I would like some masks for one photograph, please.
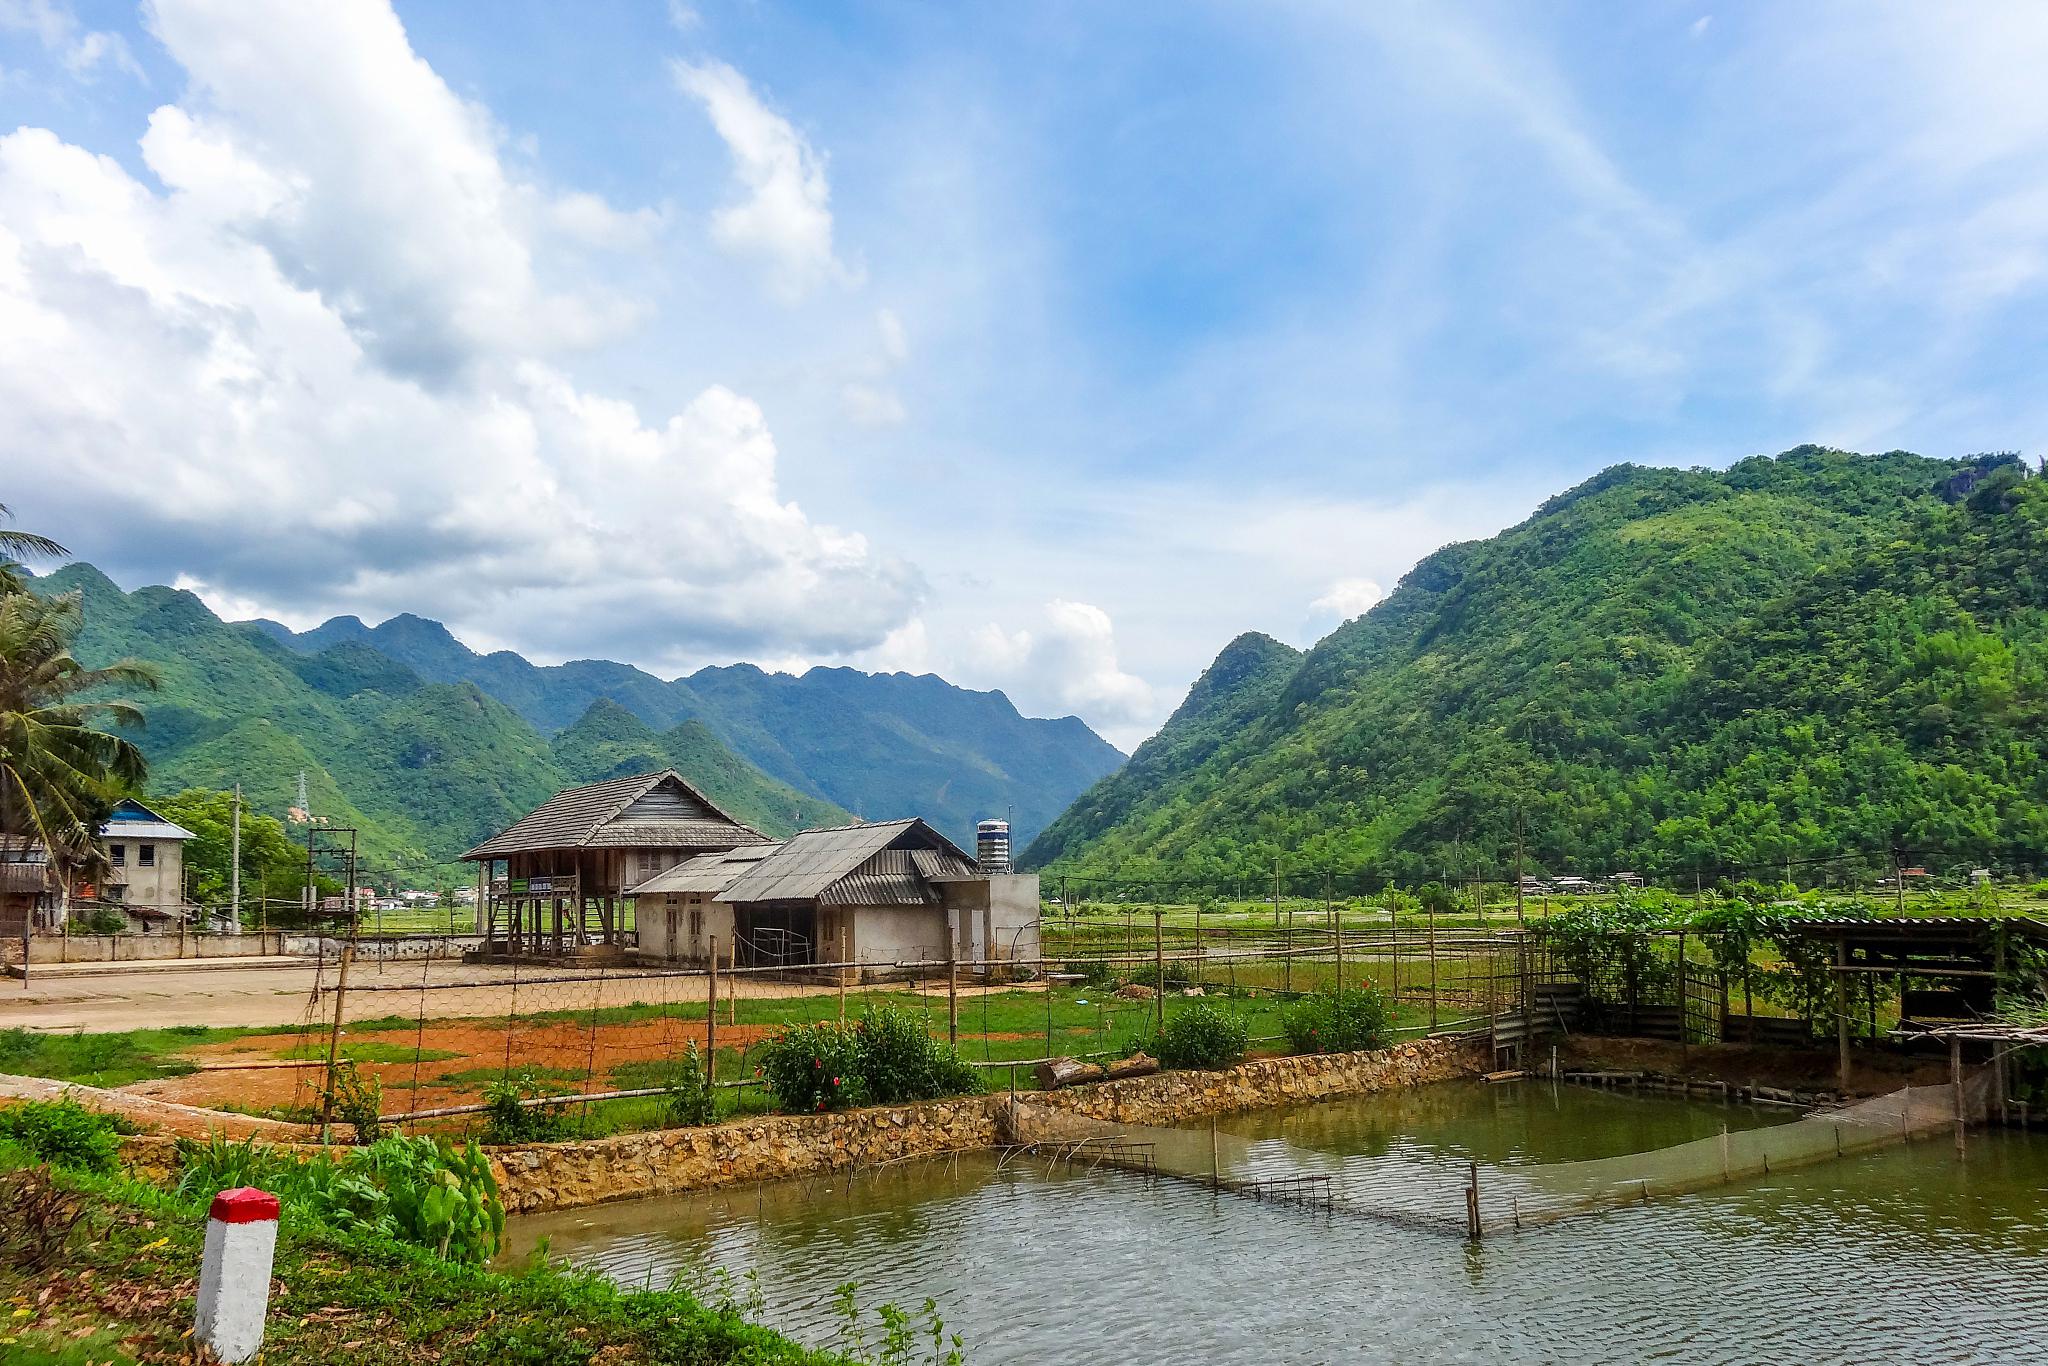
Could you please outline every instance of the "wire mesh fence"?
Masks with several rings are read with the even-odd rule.
[[[344,1122],[341,1099],[349,1081],[374,1090],[383,1124],[408,1129],[481,1130],[493,1100],[560,1117],[550,1130],[577,1136],[658,1125],[671,1088],[708,1068],[724,1112],[764,1112],[774,1108],[758,1071],[762,1043],[788,1025],[857,1018],[872,1006],[911,1012],[997,1090],[1033,1090],[1036,1064],[1055,1058],[1112,1056],[1152,1047],[1162,1023],[1197,1004],[1241,1022],[1253,1053],[1287,1051],[1285,1016],[1307,993],[1364,985],[1385,993],[1404,1034],[1484,1026],[1517,998],[1525,949],[1512,935],[1410,933],[1405,927],[1219,927],[1170,924],[1163,914],[1125,925],[1041,923],[1039,956],[985,962],[947,961],[932,952],[890,963],[737,966],[730,963],[637,965],[467,961],[418,937],[362,937],[329,945],[294,1026],[213,1046],[186,1096],[198,1102],[306,1120]]]

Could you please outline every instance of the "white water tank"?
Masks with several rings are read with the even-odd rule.
[[[1011,870],[1010,831],[1009,822],[1002,820],[983,820],[977,826],[977,863],[979,871],[984,874],[1008,874]]]

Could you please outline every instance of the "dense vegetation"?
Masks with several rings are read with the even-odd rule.
[[[1677,878],[1860,854],[1878,868],[1895,847],[1925,861],[2038,860],[2048,831],[2048,483],[2008,456],[1949,461],[1804,448],[1716,471],[1616,467],[1546,504],[1527,521],[1487,541],[1449,546],[1421,562],[1386,601],[1299,656],[1257,636],[1236,641],[1126,769],[1095,786],[1026,851],[1027,863],[1061,870],[1245,880],[1270,878],[1275,867],[1388,877],[1407,884],[1510,870],[1522,830],[1530,872],[1629,869]]]
[[[626,666],[591,660],[543,669],[509,653],[474,655],[437,624],[406,616],[372,629],[345,617],[300,637],[270,623],[224,623],[191,593],[156,586],[125,593],[90,565],[72,564],[35,584],[44,597],[77,592],[84,612],[77,653],[90,664],[132,655],[154,664],[161,682],[145,728],[132,735],[151,765],[153,794],[243,785],[252,810],[282,815],[304,770],[314,811],[334,824],[361,828],[373,870],[415,881],[567,784],[674,765],[740,818],[771,833],[850,819],[924,814],[969,840],[974,819],[1012,809],[1027,834],[1118,761],[1117,753],[1077,721],[1026,720],[999,694],[970,693],[935,679],[816,669],[799,679],[742,667],[708,670],[669,684]]]
[[[930,1036],[924,1018],[887,1004],[867,1007],[860,1020],[851,1024],[828,1020],[787,1025],[762,1044],[758,1064],[763,1083],[779,1109],[793,1113],[835,1110],[870,1104],[891,1104],[978,1092],[983,1089],[979,1075],[949,1046]]]

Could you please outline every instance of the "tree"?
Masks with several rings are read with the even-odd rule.
[[[20,575],[20,561],[31,558],[60,558],[69,554],[64,547],[51,539],[30,533],[0,529],[0,594],[13,594],[25,591],[25,584]],[[0,503],[0,521],[12,520],[11,508]]]
[[[96,841],[97,828],[118,794],[140,786],[146,771],[145,759],[134,743],[102,725],[139,727],[143,716],[133,703],[104,695],[107,688],[155,688],[155,671],[132,659],[97,669],[86,668],[69,652],[82,620],[78,594],[45,599],[25,591],[0,594],[0,834],[43,844],[56,871],[67,880],[100,872],[104,855]]]
[[[193,788],[153,803],[154,808],[166,818],[192,831],[195,837],[184,846],[185,869],[192,882],[192,896],[203,905],[225,904],[230,894],[235,799],[232,792]],[[268,894],[272,898],[296,898],[306,881],[305,849],[292,843],[283,824],[274,817],[252,811],[245,805],[241,813],[241,859],[243,895],[246,903]]]

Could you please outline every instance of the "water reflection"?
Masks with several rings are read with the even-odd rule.
[[[2040,1332],[2048,1322],[2048,1142],[1994,1131],[1976,1136],[1961,1166],[1945,1142],[1899,1148],[1468,1245],[1453,1236],[1220,1195],[1188,1184],[969,1156],[690,1198],[656,1200],[513,1222],[514,1252],[546,1235],[554,1251],[636,1285],[714,1266],[758,1273],[769,1320],[822,1344],[833,1334],[832,1287],[857,1280],[863,1303],[937,1301],[976,1364],[1031,1362],[1352,1362],[2048,1360]],[[1519,1165],[1600,1156],[1681,1142],[1780,1114],[1527,1084],[1508,1088],[1449,1086],[1235,1119],[1220,1126],[1256,1162],[1388,1175],[1410,1155],[1433,1163],[1474,1158],[1504,1176]]]

